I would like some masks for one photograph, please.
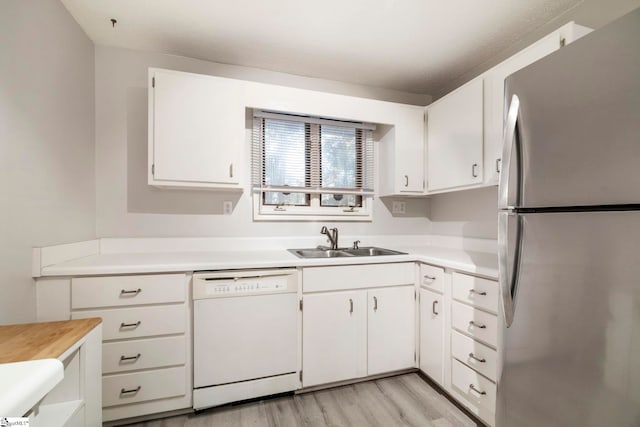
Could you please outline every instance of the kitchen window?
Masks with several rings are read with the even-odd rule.
[[[255,111],[253,125],[253,183],[254,219],[312,219],[371,220],[371,199],[373,195],[373,126],[368,124],[261,111]]]

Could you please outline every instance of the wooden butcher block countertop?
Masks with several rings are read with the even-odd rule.
[[[84,336],[103,321],[99,318],[84,319],[61,321],[0,326],[0,363],[9,363],[40,359],[57,358]]]

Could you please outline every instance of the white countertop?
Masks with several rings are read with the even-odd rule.
[[[386,246],[387,248],[404,252],[408,255],[394,255],[388,256],[309,259],[302,259],[283,249],[212,251],[141,252],[129,253],[125,252],[96,254],[70,260],[43,267],[41,271],[41,276],[68,276],[91,275],[150,273],[183,272],[202,270],[214,270],[283,267],[301,267],[354,264],[373,264],[395,262],[409,262],[418,261],[497,279],[498,273],[497,254],[440,247],[426,246]]]
[[[62,362],[56,359],[42,359],[20,362],[0,364],[0,401],[0,417],[22,417],[63,379],[64,373]]]

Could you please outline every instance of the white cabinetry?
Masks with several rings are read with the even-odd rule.
[[[153,275],[71,278],[71,317],[75,319],[100,316],[103,320],[103,335],[102,392],[103,420],[108,421],[191,407],[191,362],[190,315],[186,274],[161,274]]]
[[[506,112],[503,107],[510,101],[504,99],[504,81],[507,76],[519,70],[585,35],[591,31],[590,29],[570,22],[557,30],[519,52],[488,71],[485,76],[485,97],[484,106],[485,110],[484,133],[485,155],[485,182],[489,184],[497,184],[501,165],[503,128],[503,123]]]
[[[415,367],[415,272],[413,263],[359,266],[315,267],[303,269],[303,386],[307,387]]]
[[[443,295],[426,289],[420,289],[420,369],[426,374],[440,385],[444,385],[444,325],[444,300]]]
[[[241,190],[240,179],[244,160],[242,155],[245,142],[245,112],[242,81],[152,68],[149,72],[149,166],[148,181],[149,185],[199,188],[232,189]]]
[[[420,195],[425,193],[425,114],[422,108],[397,104],[396,109],[396,123],[392,126],[379,125],[376,132],[379,136],[381,153],[380,158],[380,171],[381,175],[379,192],[381,196],[398,195]]]
[[[430,192],[482,183],[483,155],[483,78],[475,79],[435,102],[427,108],[427,144],[428,150],[427,187]]]

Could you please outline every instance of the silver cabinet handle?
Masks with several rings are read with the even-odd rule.
[[[134,394],[140,391],[141,387],[140,385],[133,389],[128,389],[122,388],[120,392],[121,395],[132,394]]]
[[[486,327],[486,325],[477,323],[473,321],[469,321],[469,325],[482,329],[485,329]]]
[[[128,295],[135,296],[141,292],[141,288],[139,288],[135,290],[128,290],[122,289],[120,293],[121,297],[122,296]]]
[[[376,296],[373,297],[374,303],[374,312],[377,311],[378,307],[378,301]]]
[[[472,390],[481,395],[486,395],[487,393],[478,389],[472,384],[470,384],[469,387]]]
[[[139,353],[135,356],[129,356],[129,357],[122,355],[120,358],[120,362],[134,362],[138,360],[140,358],[141,354]]]
[[[438,311],[437,313],[436,310],[436,303],[437,305],[439,301],[438,300],[434,300],[432,304],[432,313],[435,315],[439,315]]]
[[[408,187],[409,182],[409,178],[408,175],[404,175],[405,183],[405,187]]]
[[[141,323],[141,321],[138,321],[134,323],[126,323],[122,322],[120,326],[121,330],[123,328],[137,328]]]
[[[233,177],[233,164],[231,163],[229,167],[229,175],[232,179]]]
[[[473,289],[472,288],[469,292],[473,294],[476,294],[482,296],[486,296],[487,294],[487,292],[483,291],[480,292]]]
[[[350,306],[350,310],[349,313],[352,314],[353,312],[353,300],[351,299],[349,299]]]
[[[436,277],[428,276],[429,275],[424,275],[424,279],[426,279],[430,282],[432,282],[436,280]]]
[[[475,163],[472,165],[472,176],[475,177],[473,178],[478,177],[477,169],[479,164]]]
[[[486,363],[486,359],[485,358],[481,358],[481,359],[477,357],[472,353],[469,353],[469,357],[477,361],[478,362],[482,363]]]
[[[501,171],[501,164],[502,160],[501,158],[497,158],[495,164],[495,168],[497,173],[500,173]]]

